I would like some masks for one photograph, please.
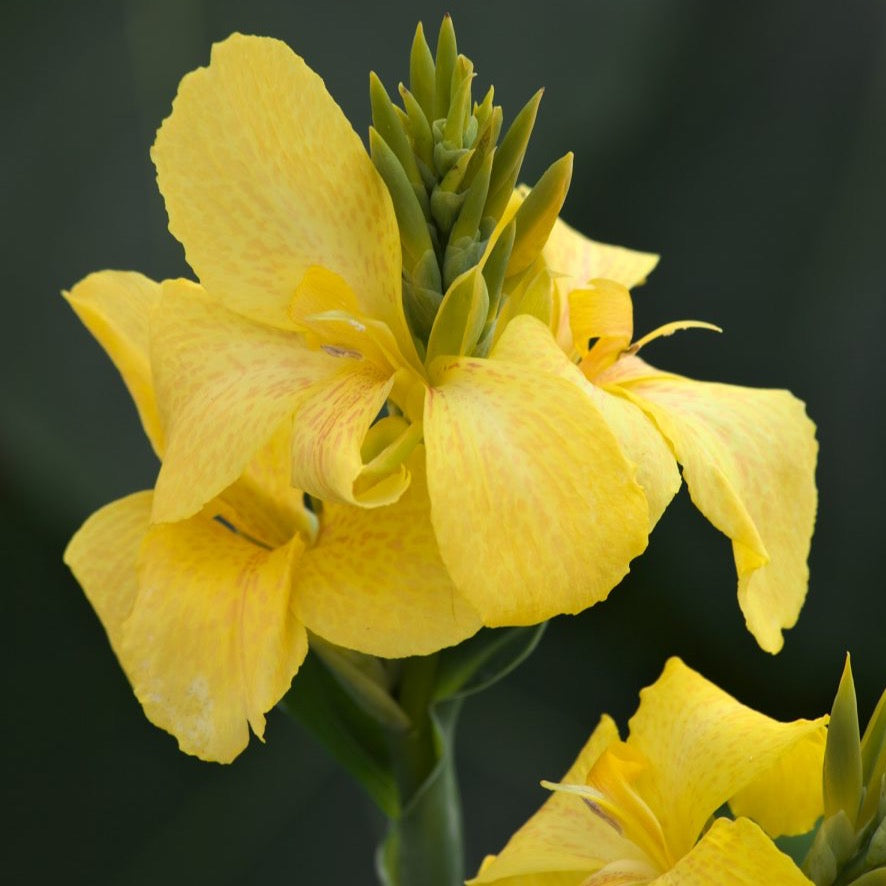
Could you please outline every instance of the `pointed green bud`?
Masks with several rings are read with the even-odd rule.
[[[471,91],[473,76],[473,66],[469,60],[459,55],[453,73],[450,103],[443,132],[444,142],[457,147],[467,147],[465,139],[465,128],[470,115],[471,103]]]
[[[492,174],[486,214],[498,219],[504,211],[516,185],[527,147],[535,122],[540,101],[544,90],[540,89],[519,112],[509,128],[497,152]],[[496,140],[499,134],[495,132]]]
[[[457,219],[453,225],[450,234],[450,241],[466,238],[471,238],[478,234],[484,210],[488,190],[493,159],[493,153],[488,153],[465,193],[465,199]]]
[[[398,224],[405,269],[410,268],[417,264],[427,251],[433,249],[425,217],[413,187],[402,165],[388,144],[374,127],[370,127],[370,154],[376,168],[381,175],[391,196]]]
[[[531,268],[515,289],[511,291],[501,311],[499,319],[499,333],[504,330],[510,320],[518,315],[525,314],[536,317],[546,326],[550,326],[553,314],[552,279],[546,268],[535,271]]]
[[[430,213],[426,190],[416,163],[411,142],[395,107],[391,101],[385,88],[375,73],[370,72],[370,96],[373,124],[375,129],[393,152],[403,169],[414,191],[426,221],[430,219]]]
[[[823,781],[824,813],[826,817],[834,816],[841,810],[845,812],[851,824],[855,827],[862,796],[862,765],[856,697],[849,654],[848,653],[831,713],[824,758]]]
[[[831,886],[845,863],[850,859],[857,849],[857,840],[854,828],[845,813],[841,810],[836,814],[823,820],[817,830],[811,847],[802,865],[803,873],[818,886]]]
[[[403,298],[404,308],[410,328],[418,337],[421,342],[426,341],[442,299],[442,286],[438,261],[434,249],[429,249],[418,262],[407,270],[404,266],[403,281]]]
[[[421,106],[414,95],[400,83],[399,90],[409,121],[409,130],[412,141],[412,146],[423,181],[427,189],[431,188],[436,181],[436,177],[433,173],[433,152],[434,142],[431,126]]]
[[[434,59],[424,35],[423,26],[419,22],[414,36],[410,56],[410,88],[428,121],[432,121],[434,117],[436,82]]]
[[[515,235],[516,225],[512,220],[499,235],[483,267],[483,272],[489,294],[490,306],[489,315],[487,321],[487,329],[494,324],[500,307],[503,285]]]
[[[426,365],[430,366],[438,357],[470,354],[478,341],[488,313],[489,301],[485,282],[479,267],[475,267],[455,281],[443,298],[428,341]]]
[[[540,254],[561,211],[571,180],[573,156],[570,152],[547,169],[537,184],[529,193],[515,215],[516,227],[515,243],[507,273],[508,277],[518,274],[530,266]]]
[[[450,104],[452,78],[458,54],[455,32],[451,17],[447,13],[444,17],[438,36],[435,71],[435,98],[433,115],[434,119],[446,119]]]
[[[861,742],[863,778],[866,789],[861,811],[859,815],[859,822],[863,824],[878,814],[878,805],[882,800],[886,800],[886,691],[884,691],[870,719]],[[886,815],[886,810],[881,814]]]

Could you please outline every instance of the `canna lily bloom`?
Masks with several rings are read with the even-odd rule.
[[[806,833],[823,809],[820,773],[824,754],[827,717],[782,723],[747,708],[676,659],[670,659],[658,681],[641,692],[639,708],[629,722],[629,736],[623,742],[613,721],[605,715],[560,784],[544,784],[555,791],[539,811],[513,836],[499,855],[487,857],[472,884],[511,886],[629,886],[713,886],[724,883],[752,886],[762,883],[809,884],[804,874],[771,840],[777,835]],[[728,802],[735,819],[716,814]]]
[[[373,510],[326,502],[316,513],[305,506],[302,492],[289,484],[291,429],[283,425],[266,441],[236,479],[194,515],[178,522],[151,524],[154,493],[142,491],[111,503],[90,517],[69,544],[64,556],[105,627],[114,650],[150,720],[175,735],[182,750],[208,760],[228,763],[246,747],[250,728],[262,738],[266,713],[286,692],[308,649],[308,629],[341,645],[368,648],[383,656],[424,654],[467,638],[480,627],[479,616],[455,589],[439,557],[429,521],[420,458],[412,459],[412,486],[395,504]],[[167,404],[155,386],[150,363],[150,328],[162,306],[194,297],[195,284],[169,280],[161,286],[135,273],[101,272],[84,279],[66,297],[115,362],[135,401],[146,433],[161,459],[168,447]],[[201,321],[192,309],[193,324]]]
[[[605,597],[648,543],[649,507],[632,465],[600,410],[581,391],[557,374],[471,350],[486,314],[476,309],[486,294],[479,264],[450,286],[428,340],[418,348],[403,309],[401,237],[392,200],[360,140],[318,78],[292,50],[276,40],[235,35],[213,48],[210,65],[186,76],[152,151],[173,234],[180,240],[201,285],[164,287],[151,334],[151,357],[158,397],[165,405],[166,448],[152,503],[152,521],[163,523],[189,519],[234,481],[282,424],[293,427],[292,482],[322,500],[375,509],[396,502],[415,479],[409,458],[421,442],[431,519],[440,555],[456,586],[488,626],[533,624],[561,612],[575,613]],[[498,346],[519,351],[523,345],[517,326],[503,331]],[[373,651],[365,641],[354,648]]]
[[[637,477],[647,495],[653,525],[680,486],[679,463],[692,500],[710,522],[731,539],[738,575],[738,600],[749,629],[764,650],[775,653],[783,646],[782,629],[793,627],[804,602],[808,579],[807,558],[815,519],[817,496],[814,478],[817,453],[814,424],[806,416],[803,403],[788,392],[697,381],[657,369],[636,356],[638,351],[655,339],[689,327],[718,328],[695,321],[674,321],[634,341],[633,305],[628,288],[643,280],[652,268],[647,255],[625,251],[605,251],[558,220],[544,249],[545,265],[560,275],[553,284],[559,305],[552,331],[567,359],[558,364],[545,344],[549,331],[533,330],[539,346],[526,349],[540,367],[558,372],[584,389],[603,413],[627,455],[637,465]]]

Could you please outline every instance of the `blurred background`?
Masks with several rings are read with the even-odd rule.
[[[502,684],[465,705],[459,747],[471,869],[525,820],[545,798],[538,779],[560,776],[604,710],[624,725],[644,687],[674,653],[747,703],[780,718],[818,715],[830,707],[846,649],[852,652],[863,719],[886,682],[886,595],[882,571],[886,384],[880,340],[886,319],[886,4],[869,0],[711,3],[706,0],[591,0],[526,4],[507,2],[299,2],[295,0],[119,0],[115,2],[3,3],[1,184],[3,212],[0,474],[3,559],[4,804],[13,819],[5,865],[12,882],[88,884],[367,884],[378,825],[367,800],[302,729],[273,711],[264,745],[255,741],[233,767],[204,764],[178,753],[174,740],[146,722],[85,598],[61,562],[62,547],[87,515],[113,498],[152,485],[156,468],[127,394],[110,363],[58,294],[90,271],[103,268],[137,269],[157,279],[189,273],[179,244],[170,236],[147,150],[185,72],[208,62],[210,44],[236,30],[281,37],[317,69],[359,133],[368,127],[367,75],[374,68],[390,88],[407,76],[408,47],[418,18],[433,36],[444,11],[453,12],[461,50],[475,61],[480,90],[493,83],[508,120],[540,84],[547,88],[524,175],[532,182],[554,158],[574,149],[577,169],[563,216],[593,238],[662,253],[661,266],[635,297],[638,332],[681,317],[721,324],[726,334],[684,333],[651,346],[647,359],[672,371],[734,383],[789,388],[804,400],[820,431],[820,504],[807,605],[778,658],[762,653],[745,630],[737,604],[730,546],[680,495],[658,526],[648,550],[609,601],[577,617],[554,619],[536,655]]]

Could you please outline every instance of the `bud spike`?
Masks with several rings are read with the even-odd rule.
[[[433,148],[434,142],[430,124],[421,105],[415,97],[404,85],[400,83],[399,90],[409,121],[413,150],[419,161],[427,167],[428,176],[433,168]],[[431,187],[436,179],[425,181],[426,187]]]
[[[831,713],[825,752],[823,772],[824,815],[829,818],[842,810],[854,828],[862,797],[862,766],[856,696],[852,674],[850,658],[848,653]]]

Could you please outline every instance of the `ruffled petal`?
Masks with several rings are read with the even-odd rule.
[[[797,744],[824,730],[826,718],[781,723],[743,705],[677,659],[671,658],[655,684],[641,691],[639,708],[629,722],[629,744],[645,755],[649,762],[649,781],[642,795],[658,817],[674,857],[681,857],[694,845],[708,817],[746,786],[771,769],[781,757],[794,753]]]
[[[581,285],[596,277],[612,280],[630,289],[643,283],[658,263],[659,256],[590,240],[558,218],[542,253],[550,270],[575,278]]]
[[[184,244],[188,261],[205,287],[233,310],[271,325],[291,328],[286,309],[296,287],[310,265],[322,266],[343,277],[355,292],[365,312],[390,324],[398,336],[406,335],[400,299],[400,242],[391,200],[362,143],[320,78],[280,40],[235,34],[213,47],[210,64],[187,75],[181,82],[171,115],[162,124],[152,151],[173,234]]]
[[[131,612],[137,593],[136,562],[140,545],[149,527],[152,493],[144,490],[108,504],[88,518],[69,543],[64,553],[64,560],[83,589],[105,628],[114,652],[119,658],[123,624]]]
[[[572,382],[500,359],[456,358],[435,368],[436,385],[426,397],[424,426],[432,517],[442,555],[457,585],[491,626],[536,623],[559,613],[575,613],[605,598],[627,571],[630,560],[645,548],[648,525],[647,502],[612,432],[587,395]],[[502,550],[500,526],[517,542]],[[511,324],[505,332],[517,335],[521,327]]]
[[[409,462],[413,482],[397,503],[372,510],[333,503],[324,503],[320,535],[301,561],[295,592],[295,604],[302,621],[314,632],[338,645],[386,658],[428,654],[466,639],[482,626],[479,615],[456,590],[441,560],[430,521],[430,512],[423,467],[424,452],[420,448]]]
[[[166,451],[155,489],[154,520],[171,521],[189,517],[241,475],[249,462],[285,420],[294,413],[299,394],[340,369],[340,363],[323,352],[306,349],[299,334],[272,329],[228,311],[196,284],[181,280],[164,282],[161,302],[152,322],[151,353],[157,397],[167,435]]]
[[[201,516],[182,522],[152,526],[145,538],[139,556],[137,600],[124,627],[120,652],[124,667],[149,719],[176,737],[182,750],[207,760],[230,762],[247,746],[249,727],[261,738],[265,727],[265,714],[287,690],[307,651],[306,631],[291,609],[292,567],[304,547],[298,536],[275,551],[256,545],[212,519]]]
[[[812,829],[817,819],[823,814],[822,773],[826,735],[823,728],[807,735],[777,759],[774,765],[757,777],[730,800],[730,806],[735,816],[744,816],[752,819],[772,837],[804,834]]]
[[[789,857],[782,853],[768,837],[752,822],[746,819],[730,820],[719,817],[691,852],[679,860],[673,868],[653,881],[651,886],[720,886],[725,883],[731,886],[759,886],[764,883],[782,886],[810,886],[810,882]]]
[[[149,341],[150,315],[160,297],[161,285],[136,272],[102,271],[90,275],[80,282],[70,291],[63,294],[80,319],[106,351],[120,373],[134,401],[145,431],[156,453],[162,456],[164,435],[155,397],[151,372]]]
[[[787,391],[755,389],[693,380],[661,374],[657,377],[621,382],[621,390],[653,419],[675,451],[694,503],[711,522],[731,539],[739,578],[739,602],[749,629],[764,650],[777,653],[783,644],[782,629],[793,627],[805,598],[808,576],[807,559],[815,516],[817,497],[814,477],[817,452],[814,426],[805,414],[804,405]]]
[[[577,879],[564,878],[563,882],[584,883],[583,877],[616,860],[642,860],[638,850],[601,817],[593,812],[578,796],[554,791],[540,809],[513,835],[500,853],[486,861],[472,884],[494,883],[518,885],[559,883],[557,876],[565,876],[567,872],[583,872]],[[618,740],[618,730],[611,718],[603,716],[576,761],[561,781],[565,783],[582,783],[593,765],[607,747]]]

